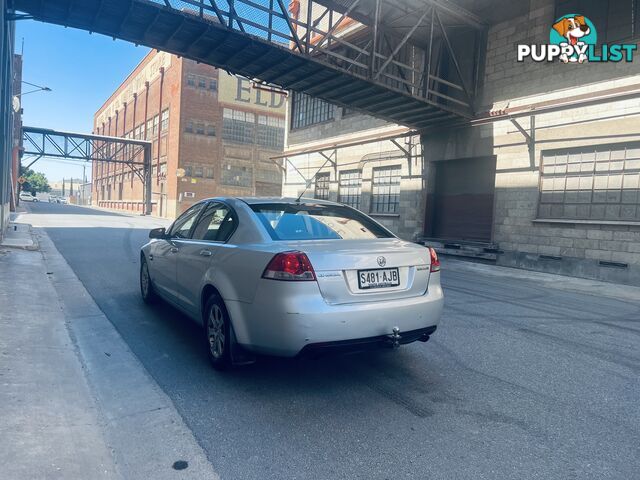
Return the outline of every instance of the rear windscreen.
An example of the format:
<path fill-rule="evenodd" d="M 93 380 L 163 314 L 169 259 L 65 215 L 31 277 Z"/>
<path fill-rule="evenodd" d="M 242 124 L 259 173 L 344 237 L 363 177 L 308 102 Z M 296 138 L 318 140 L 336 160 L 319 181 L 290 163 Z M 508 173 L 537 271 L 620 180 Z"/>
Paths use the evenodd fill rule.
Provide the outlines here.
<path fill-rule="evenodd" d="M 359 239 L 392 238 L 392 234 L 383 227 L 370 218 L 354 209 L 348 207 L 337 205 L 307 204 L 281 204 L 276 203 L 272 204 L 255 204 L 250 206 L 274 240 L 311 240 L 334 239 Z"/>

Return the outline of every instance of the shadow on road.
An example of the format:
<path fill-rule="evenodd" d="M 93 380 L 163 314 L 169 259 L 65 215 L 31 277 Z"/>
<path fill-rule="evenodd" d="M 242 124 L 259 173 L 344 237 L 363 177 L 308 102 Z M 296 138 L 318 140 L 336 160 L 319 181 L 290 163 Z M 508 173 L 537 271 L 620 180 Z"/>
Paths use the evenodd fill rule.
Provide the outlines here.
<path fill-rule="evenodd" d="M 163 302 L 150 308 L 142 302 L 139 291 L 139 248 L 148 241 L 149 220 L 73 206 L 39 205 L 33 213 L 57 213 L 65 219 L 45 214 L 44 228 L 98 305 L 157 383 L 169 396 L 223 478 L 269 479 L 274 478 L 353 478 L 353 467 L 365 473 L 359 478 L 522 478 L 522 471 L 539 472 L 541 478 L 566 478 L 567 468 L 575 469 L 579 478 L 636 478 L 638 460 L 622 463 L 620 457 L 637 459 L 638 391 L 638 303 L 561 290 L 535 281 L 485 275 L 482 271 L 460 268 L 443 271 L 446 305 L 441 327 L 427 344 L 417 342 L 394 351 L 386 350 L 314 359 L 282 359 L 262 357 L 255 364 L 220 373 L 214 370 L 207 361 L 204 334 L 200 326 Z M 68 226 L 70 213 L 84 215 L 81 228 Z M 579 469 L 592 464 L 588 473 Z"/>

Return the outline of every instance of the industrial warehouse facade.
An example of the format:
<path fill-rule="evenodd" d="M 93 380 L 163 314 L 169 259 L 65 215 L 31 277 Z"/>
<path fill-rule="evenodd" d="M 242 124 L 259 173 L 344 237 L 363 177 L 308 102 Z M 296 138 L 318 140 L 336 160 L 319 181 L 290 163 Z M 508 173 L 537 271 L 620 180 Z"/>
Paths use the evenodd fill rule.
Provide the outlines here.
<path fill-rule="evenodd" d="M 113 0 L 118 8 L 100 10 L 100 2 L 81 2 L 13 0 L 15 5 L 38 19 L 110 35 L 162 49 L 295 92 L 289 103 L 287 148 L 284 155 L 272 154 L 271 159 L 286 163 L 283 192 L 338 199 L 374 215 L 405 238 L 433 244 L 450 253 L 465 251 L 508 265 L 638 284 L 639 244 L 637 145 L 640 88 L 638 55 L 614 57 L 609 46 L 638 48 L 640 7 L 637 0 L 532 0 L 526 3 L 503 0 L 416 0 L 290 1 L 288 12 L 282 3 L 268 7 L 243 0 L 224 8 L 214 2 L 166 0 L 162 3 Z M 178 212 L 200 195 L 196 186 L 205 182 L 186 167 L 196 158 L 182 153 L 183 114 L 176 128 L 174 98 L 156 93 L 175 64 L 171 60 L 169 68 L 161 62 L 129 96 L 113 99 L 96 120 L 96 134 L 141 135 L 140 108 L 149 103 L 149 112 L 144 113 L 144 137 L 154 141 L 154 212 Z M 94 200 L 112 208 L 125 199 L 127 181 L 100 171 L 94 186 Z M 598 31 L 588 58 L 570 53 L 548 60 L 539 54 L 562 42 L 574 47 L 578 34 L 593 38 Z M 238 146 L 238 122 L 258 127 L 259 120 L 246 116 L 248 109 L 227 107 L 227 129 L 230 147 Z M 234 193 L 249 192 L 247 177 L 232 173 Z M 202 139 L 207 138 L 208 123 L 194 117 L 193 128 Z M 162 135 L 168 135 L 168 149 L 180 149 L 174 169 L 170 151 L 163 153 Z M 223 172 L 213 173 L 212 185 L 223 184 Z M 537 53 L 518 59 L 524 45 Z M 193 80 L 203 96 L 209 87 Z M 188 87 L 185 75 L 181 75 L 180 92 Z M 257 195 L 257 180 L 263 173 L 251 176 Z M 254 157 L 254 167 L 268 163 Z M 162 119 L 168 105 L 168 125 Z"/>
<path fill-rule="evenodd" d="M 154 50 L 149 54 L 97 112 L 94 119 L 94 134 L 152 141 L 152 214 L 163 217 L 173 218 L 201 199 L 213 196 L 232 195 L 246 196 L 259 195 L 281 195 L 281 168 L 270 158 L 282 151 L 284 141 L 286 97 L 283 93 L 269 89 L 256 88 L 248 80 L 234 76 L 210 66 Z M 92 201 L 95 206 L 133 212 L 143 212 L 143 182 L 130 166 L 95 162 L 92 169 Z"/>
<path fill-rule="evenodd" d="M 578 11 L 598 27 L 598 43 L 636 44 L 640 38 L 639 2 L 569 2 L 538 0 L 486 10 L 491 2 L 466 3 L 487 21 L 486 51 L 481 53 L 475 118 L 464 124 L 447 127 L 435 126 L 418 132 L 296 93 L 290 101 L 284 194 L 301 194 L 345 202 L 370 214 L 404 238 L 436 246 L 443 252 L 495 259 L 497 264 L 640 285 L 640 55 L 632 62 L 535 62 L 530 58 L 517 62 L 518 45 L 547 44 L 556 19 Z M 463 63 L 468 60 L 463 43 L 453 41 Z M 307 11 L 302 1 L 300 17 Z"/>

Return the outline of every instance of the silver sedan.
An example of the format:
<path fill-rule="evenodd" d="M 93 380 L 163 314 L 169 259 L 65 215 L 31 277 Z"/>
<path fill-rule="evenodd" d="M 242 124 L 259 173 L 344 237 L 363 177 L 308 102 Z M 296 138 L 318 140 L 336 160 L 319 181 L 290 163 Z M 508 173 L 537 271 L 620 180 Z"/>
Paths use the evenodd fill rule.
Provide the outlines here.
<path fill-rule="evenodd" d="M 400 239 L 370 217 L 345 205 L 311 199 L 261 198 L 212 198 L 198 203 L 187 210 L 167 229 L 161 228 L 150 231 L 151 241 L 141 248 L 140 284 L 143 301 L 150 303 L 160 297 L 202 324 L 210 359 L 216 369 L 249 362 L 256 353 L 291 357 L 318 351 L 392 347 L 418 340 L 426 342 L 436 329 L 443 307 L 443 294 L 440 282 L 440 265 L 435 251 Z"/>

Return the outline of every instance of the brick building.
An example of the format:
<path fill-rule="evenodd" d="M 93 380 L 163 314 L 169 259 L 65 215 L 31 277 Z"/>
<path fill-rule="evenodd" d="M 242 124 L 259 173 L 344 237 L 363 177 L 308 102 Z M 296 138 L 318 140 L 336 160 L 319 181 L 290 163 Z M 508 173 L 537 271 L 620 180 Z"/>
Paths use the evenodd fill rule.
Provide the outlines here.
<path fill-rule="evenodd" d="M 479 116 L 490 117 L 489 121 L 417 132 L 297 94 L 291 95 L 286 152 L 287 166 L 283 193 L 295 194 L 310 185 L 307 191 L 319 197 L 344 201 L 372 214 L 404 238 L 424 241 L 444 251 L 495 259 L 497 264 L 640 285 L 640 54 L 633 61 L 576 63 L 517 61 L 517 44 L 548 44 L 551 27 L 559 17 L 573 12 L 587 16 L 598 28 L 598 43 L 624 43 L 637 45 L 640 35 L 640 1 L 533 0 L 525 2 L 494 0 L 469 1 L 459 0 L 455 3 L 474 12 L 486 23 L 486 43 L 479 55 L 479 81 L 475 109 Z M 461 64 L 472 63 L 474 51 L 456 42 Z M 300 17 L 304 19 L 305 5 L 302 1 Z M 385 138 L 395 135 L 395 144 Z"/>
<path fill-rule="evenodd" d="M 102 135 L 144 139 L 152 142 L 152 202 L 154 215 L 173 218 L 201 199 L 217 195 L 279 195 L 281 191 L 281 168 L 270 159 L 283 150 L 286 96 L 277 92 L 255 88 L 249 81 L 205 65 L 162 52 L 151 51 L 97 112 L 94 118 L 94 133 Z M 141 212 L 143 207 L 143 184 L 127 165 L 94 162 L 92 170 L 92 203 L 101 207 Z"/>

